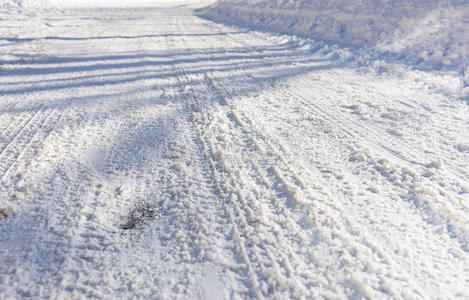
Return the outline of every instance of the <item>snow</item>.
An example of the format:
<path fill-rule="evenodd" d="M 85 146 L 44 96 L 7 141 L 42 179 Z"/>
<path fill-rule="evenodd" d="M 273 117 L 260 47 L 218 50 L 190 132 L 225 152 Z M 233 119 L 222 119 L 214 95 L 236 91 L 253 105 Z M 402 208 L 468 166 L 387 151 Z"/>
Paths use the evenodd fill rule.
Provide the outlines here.
<path fill-rule="evenodd" d="M 71 0 L 48 0 L 49 3 L 54 6 L 63 8 L 78 7 L 166 7 L 175 6 L 200 5 L 205 6 L 214 2 L 214 0 L 147 0 L 131 0 L 133 1 L 125 0 L 83 0 L 79 1 Z"/>
<path fill-rule="evenodd" d="M 362 59 L 381 59 L 405 61 L 415 66 L 428 67 L 459 72 L 468 78 L 469 46 L 469 37 L 466 33 L 469 26 L 469 5 L 467 1 L 454 0 L 448 1 L 437 0 L 427 1 L 412 0 L 382 1 L 339 0 L 333 1 L 299 0 L 278 1 L 264 0 L 223 0 L 202 11 L 203 15 L 212 19 L 269 31 L 293 34 L 314 39 L 362 49 L 359 53 Z"/>
<path fill-rule="evenodd" d="M 74 0 L 3 0 L 0 4 L 0 9 L 7 9 L 8 11 L 21 9 L 24 11 L 33 12 L 38 10 L 64 9 L 92 7 L 93 8 L 119 8 L 128 7 L 132 8 L 139 7 L 166 7 L 183 6 L 202 7 L 213 3 L 216 0 L 134 0 L 130 1 L 128 0 L 82 0 L 78 1 Z"/>
<path fill-rule="evenodd" d="M 202 1 L 177 1 L 133 2 L 137 8 L 111 2 L 80 2 L 81 7 L 69 7 L 72 1 L 2 1 L 0 12 L 0 299 L 363 299 L 468 299 L 469 295 L 469 109 L 465 96 L 467 86 L 457 59 L 441 69 L 436 62 L 415 63 L 411 58 L 419 40 L 430 41 L 426 29 L 404 37 L 408 58 L 373 57 L 371 47 L 382 47 L 380 37 L 371 45 L 352 46 L 321 39 L 255 31 L 232 19 L 235 25 L 223 25 L 199 17 L 196 8 L 207 4 Z M 436 44 L 425 44 L 426 51 L 438 52 L 444 27 L 452 37 L 460 37 L 444 19 L 455 11 L 439 4 L 429 13 L 428 8 L 438 2 L 427 1 L 414 8 L 400 7 L 422 24 L 441 22 L 431 34 Z M 259 0 L 259 7 L 281 11 L 294 3 L 285 1 L 282 7 Z M 368 1 L 363 14 L 382 8 L 378 2 Z M 383 25 L 386 29 L 397 12 L 390 9 Z M 227 2 L 214 8 L 227 13 Z M 360 8 L 347 1 L 355 13 Z M 401 47 L 397 37 L 391 47 Z M 343 7 L 339 1 L 332 10 Z"/>

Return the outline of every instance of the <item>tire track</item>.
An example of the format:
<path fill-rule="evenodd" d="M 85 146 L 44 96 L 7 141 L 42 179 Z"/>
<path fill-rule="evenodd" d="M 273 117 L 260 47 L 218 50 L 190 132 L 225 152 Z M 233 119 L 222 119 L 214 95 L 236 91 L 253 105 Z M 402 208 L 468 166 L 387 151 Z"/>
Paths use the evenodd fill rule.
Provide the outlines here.
<path fill-rule="evenodd" d="M 190 119 L 196 133 L 197 139 L 196 144 L 200 144 L 205 158 L 210 167 L 210 182 L 214 183 L 217 193 L 221 199 L 224 207 L 225 215 L 230 221 L 232 239 L 236 240 L 237 246 L 237 250 L 235 250 L 244 263 L 247 274 L 247 280 L 250 282 L 252 293 L 257 299 L 264 299 L 260 290 L 258 280 L 253 267 L 253 263 L 247 252 L 246 240 L 240 235 L 246 231 L 247 223 L 244 217 L 244 211 L 239 207 L 236 197 L 240 196 L 228 190 L 231 182 L 225 178 L 223 171 L 223 167 L 217 159 L 209 142 L 205 137 L 206 132 L 202 126 L 204 126 L 207 118 L 206 111 L 210 103 L 204 102 L 205 101 L 211 102 L 210 94 L 204 96 L 199 92 L 193 90 L 194 83 L 184 75 L 183 65 L 178 63 L 179 59 L 176 54 L 174 57 L 179 75 L 178 78 L 181 87 L 181 91 L 184 97 L 186 108 L 192 115 Z M 174 49 L 170 44 L 167 48 Z M 172 26 L 179 26 L 177 22 Z M 230 208 L 230 203 L 235 208 Z M 254 256 L 260 256 L 256 252 Z M 242 197 L 238 201 L 243 201 Z M 176 32 L 180 31 L 178 28 Z"/>
<path fill-rule="evenodd" d="M 49 111 L 45 112 L 41 109 L 31 117 L 13 137 L 0 154 L 0 169 L 2 169 L 2 175 L 0 179 L 3 183 L 12 179 L 15 185 L 22 177 L 21 170 L 26 169 L 29 164 L 37 154 L 49 135 L 54 131 L 56 126 L 60 121 L 62 115 L 58 112 L 56 108 L 51 108 Z M 17 174 L 9 174 L 15 170 Z M 7 179 L 8 175 L 12 178 Z"/>
<path fill-rule="evenodd" d="M 378 280 L 365 284 L 358 279 L 350 282 L 364 297 L 399 295 L 413 295 L 417 297 L 424 297 L 425 291 L 416 285 L 409 275 L 407 270 L 384 249 L 380 247 L 368 233 L 356 231 L 355 221 L 344 214 L 344 208 L 334 203 L 338 201 L 329 195 L 322 195 L 317 190 L 306 187 L 304 183 L 310 183 L 313 177 L 325 178 L 330 177 L 331 179 L 319 185 L 326 186 L 336 186 L 343 175 L 337 173 L 337 180 L 332 176 L 323 176 L 321 172 L 329 172 L 327 167 L 318 166 L 318 174 L 314 174 L 295 164 L 293 158 L 294 154 L 289 152 L 275 137 L 266 134 L 265 128 L 254 129 L 257 122 L 243 114 L 245 107 L 235 106 L 237 115 L 236 119 L 243 119 L 248 125 L 242 125 L 242 121 L 237 123 L 247 129 L 257 133 L 253 135 L 257 140 L 251 138 L 251 144 L 261 145 L 266 153 L 283 153 L 273 159 L 281 162 L 281 167 L 277 169 L 270 181 L 284 182 L 287 191 L 292 191 L 297 200 L 306 199 L 306 208 L 319 231 L 325 240 L 329 240 L 329 248 L 338 241 L 332 242 L 335 236 L 343 242 L 337 259 L 349 270 L 360 273 L 366 278 L 366 267 L 372 265 L 372 269 L 381 270 L 376 276 Z M 308 95 L 302 93 L 310 89 L 306 86 L 302 85 L 295 91 L 290 88 L 281 89 L 272 84 L 275 99 L 300 99 L 299 106 L 304 106 L 307 110 L 309 115 L 325 117 L 326 122 L 325 126 L 333 124 L 333 128 L 338 128 L 343 138 L 350 141 L 354 136 L 376 141 L 381 141 L 381 135 L 368 128 L 363 132 L 358 130 L 360 124 L 348 118 L 339 119 L 340 113 L 334 115 L 311 102 Z M 402 156 L 381 143 L 376 146 L 384 152 L 409 168 L 416 164 L 415 159 L 410 159 Z M 230 87 L 232 83 L 221 80 L 217 85 L 234 92 L 234 96 L 226 96 L 232 99 L 241 99 L 243 95 L 236 95 L 237 86 Z M 359 147 L 352 142 L 352 147 L 348 146 L 346 152 L 350 153 L 350 158 Z M 399 289 L 393 288 L 386 284 L 389 280 L 401 283 Z M 386 171 L 381 163 L 375 160 L 373 169 Z M 328 216 L 324 217 L 316 212 L 326 211 Z M 369 252 L 373 258 L 370 262 L 369 257 L 362 254 Z M 251 103 L 255 103 L 259 99 L 251 98 Z M 272 82 L 267 81 L 267 87 Z M 389 168 L 389 174 L 394 173 Z M 230 102 L 223 100 L 226 105 Z M 247 74 L 253 70 L 246 70 Z M 274 107 L 278 103 L 271 103 Z M 303 174 L 298 171 L 303 169 Z M 314 104 L 314 110 L 310 106 Z M 285 120 L 288 124 L 291 120 Z M 236 105 L 236 101 L 231 101 Z"/>
<path fill-rule="evenodd" d="M 317 104 L 309 100 L 310 96 L 304 92 L 309 89 L 303 85 L 292 93 L 290 88 L 288 91 L 279 91 L 281 97 L 286 97 L 298 99 L 300 104 L 307 109 L 307 113 L 311 115 L 316 115 L 325 116 L 327 122 L 346 134 L 353 139 L 351 151 L 351 155 L 365 145 L 378 149 L 377 153 L 381 152 L 387 154 L 384 156 L 391 157 L 393 165 L 382 164 L 383 160 L 375 159 L 370 155 L 366 154 L 368 162 L 385 178 L 392 184 L 404 189 L 409 193 L 407 199 L 412 202 L 415 208 L 426 223 L 432 226 L 435 218 L 434 216 L 426 217 L 428 209 L 437 218 L 444 218 L 449 224 L 446 229 L 449 235 L 457 239 L 463 249 L 468 247 L 467 233 L 464 223 L 463 214 L 459 214 L 441 200 L 435 197 L 431 203 L 422 198 L 425 194 L 434 192 L 426 192 L 426 189 L 430 188 L 435 191 L 441 191 L 441 188 L 432 183 L 427 180 L 420 179 L 418 173 L 423 173 L 427 168 L 425 164 L 417 161 L 419 160 L 411 153 L 415 152 L 404 143 L 400 143 L 399 146 L 392 144 L 393 148 L 398 148 L 412 158 L 407 158 L 394 151 L 384 143 L 383 138 L 387 134 L 379 128 L 372 129 L 367 126 L 356 121 L 348 115 L 338 111 L 334 114 L 322 108 Z M 467 211 L 464 206 L 456 204 L 457 200 L 453 198 L 450 194 L 444 193 L 451 203 L 466 213 Z M 395 173 L 402 177 L 402 180 L 396 180 Z M 413 179 L 410 181 L 404 179 L 409 176 Z"/>
<path fill-rule="evenodd" d="M 296 202 L 302 203 L 299 196 L 301 190 L 304 194 L 305 185 L 299 174 L 293 171 L 293 168 L 280 153 L 286 153 L 285 147 L 280 146 L 274 147 L 271 142 L 276 140 L 271 137 L 267 137 L 259 131 L 250 134 L 245 145 L 264 145 L 263 153 L 275 154 L 268 161 L 280 162 L 282 166 L 279 170 L 274 164 L 269 167 L 269 163 L 264 163 L 265 168 L 271 172 L 264 172 L 271 178 L 263 180 L 272 183 L 266 188 L 274 191 L 278 195 L 284 195 L 288 200 L 294 202 L 288 206 L 296 206 Z M 237 114 L 233 112 L 233 107 L 230 116 L 231 122 L 237 124 L 241 131 L 245 133 L 253 130 L 253 124 L 251 120 L 247 120 L 247 124 L 243 122 Z M 348 250 L 355 248 L 359 245 L 351 241 L 355 240 L 353 237 L 354 233 L 341 232 L 344 243 L 344 247 L 351 257 L 356 256 Z M 385 262 L 385 266 L 389 264 L 388 258 L 382 256 L 384 252 L 380 251 L 376 245 L 369 244 L 369 240 L 360 246 L 364 246 L 376 254 L 381 262 Z M 233 99 L 237 96 L 225 95 L 227 93 L 220 89 L 211 79 L 210 84 L 214 90 L 218 91 L 223 99 L 225 104 L 229 104 L 228 98 Z M 326 226 L 322 229 L 318 229 L 326 239 L 329 235 L 326 228 L 330 228 L 330 221 L 326 221 Z M 271 210 L 278 211 L 279 207 L 278 202 L 270 202 Z M 278 244 L 285 244 L 286 238 L 277 235 L 277 239 L 282 242 Z M 230 86 L 226 81 L 220 84 L 226 88 Z M 287 254 L 297 260 L 295 253 L 291 252 Z M 337 207 L 333 206 L 341 218 L 342 214 Z M 251 169 L 256 170 L 262 169 L 257 166 L 253 165 Z M 291 214 L 286 216 L 286 219 L 295 219 Z M 334 224 L 339 224 L 342 222 L 335 219 Z M 252 177 L 258 177 L 263 175 L 258 173 Z M 369 262 L 361 261 L 361 265 L 365 265 Z M 310 198 L 310 202 L 316 201 L 316 198 Z M 285 261 L 285 265 L 291 265 L 291 262 Z M 387 291 L 393 295 L 397 291 Z M 320 206 L 314 210 L 321 211 Z M 362 268 L 358 264 L 355 269 Z M 256 148 L 255 152 L 262 149 Z M 316 215 L 313 219 L 320 218 Z M 302 168 L 296 168 L 297 171 Z M 234 86 L 233 90 L 237 90 Z M 292 155 L 286 155 L 292 157 Z"/>
<path fill-rule="evenodd" d="M 78 188 L 87 190 L 78 196 L 79 210 L 74 213 L 73 225 L 68 234 L 71 240 L 65 254 L 67 258 L 60 267 L 60 273 L 64 274 L 55 290 L 60 298 L 103 298 L 103 286 L 106 293 L 129 293 L 135 283 L 133 277 L 120 269 L 113 273 L 119 265 L 126 262 L 120 262 L 121 258 L 126 256 L 125 249 L 134 236 L 123 233 L 124 217 L 139 205 L 154 205 L 150 199 L 140 199 L 141 195 L 136 192 L 135 198 L 127 199 L 121 195 L 127 184 L 132 187 L 132 182 L 148 170 L 138 164 L 140 142 L 138 139 L 141 134 L 145 136 L 160 125 L 157 118 L 151 122 L 139 118 L 138 111 L 152 104 L 150 100 L 112 98 L 108 97 L 99 101 L 91 102 L 86 106 L 72 112 L 78 115 L 86 115 L 87 130 L 81 132 L 81 136 L 75 133 L 68 137 L 68 141 L 78 140 L 82 147 L 94 139 L 96 150 L 103 155 L 96 161 L 89 162 L 77 160 L 72 163 L 76 165 L 83 165 L 87 170 L 76 184 Z M 148 41 L 142 36 L 132 46 L 149 54 L 142 56 L 142 66 L 152 58 L 145 46 Z M 109 25 L 100 23 L 103 29 L 99 34 L 103 36 L 112 35 L 112 30 L 116 30 L 116 24 Z M 119 34 L 131 36 L 135 28 L 131 27 L 119 30 Z M 106 43 L 104 53 L 113 53 L 113 43 Z M 142 31 L 151 32 L 150 25 L 142 25 Z M 143 84 L 142 89 L 151 89 L 151 82 Z M 133 291 L 133 297 L 144 297 L 137 291 Z M 116 15 L 116 21 L 125 18 Z M 94 151 L 85 147 L 85 151 Z M 97 43 L 92 47 L 100 47 Z"/>
<path fill-rule="evenodd" d="M 315 220 L 315 226 L 318 234 L 325 240 L 329 240 L 331 235 L 331 223 L 338 227 L 342 222 L 333 217 L 334 213 L 329 212 L 325 218 L 320 216 L 315 212 L 324 210 L 324 207 L 309 204 L 317 201 L 317 197 L 312 198 L 305 189 L 305 180 L 301 179 L 299 175 L 294 173 L 292 167 L 287 163 L 285 158 L 279 153 L 285 153 L 285 149 L 274 147 L 272 143 L 275 139 L 272 137 L 267 137 L 259 132 L 259 131 L 250 134 L 250 144 L 255 145 L 263 145 L 262 151 L 267 154 L 266 161 L 263 163 L 264 167 L 255 166 L 251 167 L 255 170 L 263 169 L 268 171 L 260 172 L 252 177 L 264 177 L 263 181 L 271 184 L 266 184 L 266 190 L 273 191 L 276 195 L 269 204 L 270 211 L 283 213 L 286 220 L 298 220 L 296 209 L 298 207 L 308 208 L 311 220 Z M 293 265 L 290 270 L 297 270 L 303 265 L 312 265 L 311 262 L 304 261 L 305 257 L 300 258 L 292 249 L 300 249 L 305 246 L 300 243 L 282 253 L 295 260 L 297 265 L 286 260 L 279 265 Z M 357 247 L 353 237 L 350 233 L 343 232 L 339 234 L 340 230 L 334 229 L 332 235 L 342 236 L 343 243 L 342 251 L 349 251 Z M 237 114 L 234 120 L 242 130 L 253 129 L 253 124 L 247 119 L 244 123 Z M 278 246 L 290 243 L 288 239 L 281 234 L 277 233 Z M 311 277 L 311 273 L 306 272 L 300 276 L 309 276 L 309 284 L 314 285 L 319 279 Z M 337 261 L 342 261 L 339 255 L 330 253 L 329 255 L 336 256 Z M 379 255 L 381 254 L 378 250 L 377 254 L 381 261 L 388 261 Z M 342 213 L 335 207 L 338 215 L 342 218 Z M 307 291 L 313 288 L 310 286 L 302 290 Z M 349 257 L 355 257 L 354 253 L 349 253 Z M 356 265 L 356 270 L 361 269 L 360 265 Z M 366 244 L 367 248 L 373 249 L 373 247 Z M 286 224 L 278 223 L 280 227 Z M 307 205 L 300 205 L 306 201 Z M 363 264 L 368 263 L 362 261 Z"/>
<path fill-rule="evenodd" d="M 313 204 L 314 211 L 325 211 L 324 207 L 317 205 L 318 201 L 324 203 L 328 208 L 328 213 L 332 218 L 334 226 L 334 234 L 338 235 L 344 242 L 345 248 L 353 251 L 348 253 L 350 257 L 357 257 L 360 262 L 359 265 L 369 265 L 365 257 L 356 256 L 356 249 L 368 249 L 378 257 L 378 260 L 384 264 L 380 267 L 375 267 L 379 269 L 387 269 L 390 274 L 401 274 L 395 280 L 399 278 L 406 278 L 406 282 L 413 282 L 407 274 L 406 269 L 396 263 L 396 261 L 375 243 L 370 241 L 373 239 L 364 232 L 360 233 L 353 229 L 355 222 L 343 213 L 345 207 L 338 207 L 335 203 L 336 201 L 329 196 L 312 196 L 318 193 L 310 188 L 304 192 L 309 199 L 308 203 Z M 304 174 L 296 173 L 302 178 L 300 182 L 311 183 L 311 178 L 322 178 L 321 173 L 315 174 L 304 169 Z M 288 151 L 286 147 L 282 146 L 282 143 L 278 143 L 277 150 L 272 151 L 273 153 L 277 152 L 286 154 L 283 156 L 290 159 L 290 164 L 295 161 L 291 159 L 296 156 Z M 417 295 L 425 295 L 424 290 L 410 286 L 405 290 L 410 291 L 418 291 Z M 282 168 L 279 170 L 301 170 L 301 165 L 293 165 L 289 168 Z M 337 181 L 332 178 L 333 181 L 321 183 L 320 186 L 335 186 Z M 255 130 L 261 136 L 270 131 L 260 127 Z M 283 91 L 279 91 L 282 95 L 278 99 L 288 99 L 288 98 L 297 99 L 294 94 L 290 95 L 286 98 Z M 387 282 L 385 281 L 391 277 L 383 272 L 379 277 L 382 282 Z M 384 290 L 392 294 L 396 295 L 396 290 L 392 291 L 382 286 L 377 288 L 378 291 Z M 251 124 L 256 123 L 252 117 L 247 117 L 247 122 Z M 287 176 L 294 184 L 296 174 Z M 276 137 L 268 136 L 265 141 L 275 141 Z M 353 147 L 348 146 L 347 152 L 353 153 Z M 310 115 L 322 116 L 320 112 L 315 112 Z M 327 230 L 329 226 L 326 221 L 323 228 Z M 320 220 L 321 218 L 316 214 L 313 219 Z M 301 195 L 302 189 L 298 186 L 298 194 Z M 270 95 L 270 98 L 276 99 L 278 97 Z M 344 140 L 348 140 L 347 136 L 343 136 Z M 245 109 L 239 109 L 242 111 L 248 111 Z M 336 124 L 333 120 L 330 124 Z M 240 118 L 244 119 L 245 115 Z M 329 123 L 323 125 L 328 126 Z M 281 115 L 278 116 L 281 120 Z M 283 159 L 278 160 L 283 162 Z M 274 106 L 274 103 L 270 103 Z"/>
<path fill-rule="evenodd" d="M 26 124 L 33 116 L 29 116 L 25 113 L 22 113 L 15 117 L 15 116 L 8 113 L 3 113 L 0 123 L 5 127 L 1 129 L 0 143 L 2 147 L 0 151 L 0 156 L 4 152 L 5 148 L 11 143 L 13 139 L 17 134 L 19 132 L 23 129 Z M 3 125 L 8 124 L 5 126 Z"/>
<path fill-rule="evenodd" d="M 248 176 L 252 182 L 257 182 L 259 177 L 266 176 L 270 179 L 264 179 L 264 193 L 268 192 L 274 194 L 276 201 L 288 196 L 275 173 L 271 163 L 266 166 L 261 166 L 253 161 L 249 160 L 251 165 L 246 169 L 247 166 L 237 165 L 237 170 L 229 166 L 223 158 L 223 146 L 218 142 L 216 136 L 211 136 L 210 133 L 219 131 L 212 119 L 218 117 L 213 108 L 214 105 L 222 107 L 228 105 L 228 101 L 223 89 L 216 86 L 212 78 L 205 72 L 202 83 L 203 87 L 211 97 L 217 99 L 219 102 L 199 105 L 201 93 L 188 89 L 185 95 L 192 111 L 196 107 L 197 117 L 194 121 L 197 126 L 201 136 L 200 140 L 212 169 L 213 176 L 217 183 L 218 190 L 225 200 L 225 212 L 232 225 L 232 238 L 238 243 L 237 250 L 246 267 L 246 270 L 254 296 L 258 298 L 274 294 L 288 298 L 292 292 L 296 297 L 307 294 L 307 288 L 298 284 L 299 275 L 294 273 L 294 266 L 300 265 L 301 261 L 293 251 L 279 251 L 277 247 L 281 247 L 283 243 L 287 243 L 287 239 L 281 231 L 272 232 L 271 227 L 265 216 L 255 207 L 260 205 L 268 208 L 255 198 L 273 198 L 269 195 L 246 193 L 250 188 L 238 179 Z M 232 141 L 232 147 L 239 147 L 240 151 L 255 154 L 259 152 L 248 131 L 242 127 L 233 112 L 228 108 L 228 112 L 220 111 L 226 117 L 225 121 L 232 129 L 229 140 Z M 256 232 L 264 232 L 263 236 L 268 236 L 269 241 L 256 242 Z M 189 86 L 191 81 L 187 80 L 182 86 Z M 216 67 L 208 62 L 203 62 L 212 68 Z M 278 203 L 273 209 L 279 210 Z M 267 209 L 267 215 L 271 211 Z"/>
<path fill-rule="evenodd" d="M 43 105 L 35 112 L 28 118 L 25 113 L 21 114 L 19 121 L 15 122 L 8 122 L 9 124 L 3 133 L 5 134 L 5 139 L 6 143 L 0 152 L 0 160 L 4 153 L 7 149 L 14 141 L 16 139 L 20 136 L 21 132 L 25 130 L 30 122 L 34 122 L 34 119 L 41 115 Z"/>
<path fill-rule="evenodd" d="M 310 100 L 310 96 L 302 93 L 310 89 L 309 87 L 301 84 L 295 89 L 296 92 L 292 93 L 292 89 L 277 90 L 281 99 L 300 99 L 300 105 L 309 109 L 308 115 L 327 116 L 329 123 L 334 125 L 350 137 L 360 137 L 359 141 L 366 140 L 368 144 L 373 145 L 382 152 L 393 158 L 398 164 L 403 165 L 404 177 L 406 168 L 413 169 L 420 166 L 425 167 L 423 163 L 419 163 L 417 158 L 411 154 L 414 152 L 409 148 L 405 148 L 403 152 L 411 156 L 409 158 L 405 157 L 401 154 L 394 151 L 382 142 L 382 137 L 387 135 L 381 131 L 377 132 L 362 124 L 354 120 L 349 116 L 339 112 L 332 114 Z M 462 232 L 463 237 L 459 237 L 460 242 L 463 247 L 466 242 L 464 238 L 463 222 L 460 218 L 456 223 L 450 222 L 453 223 L 448 229 L 450 235 L 454 235 L 458 236 L 458 232 Z M 392 181 L 392 175 L 395 171 L 386 167 L 380 162 L 372 160 L 375 170 L 381 170 L 382 174 Z M 352 147 L 351 152 L 353 152 L 360 147 L 356 145 L 355 147 Z M 278 149 L 283 152 L 286 148 L 282 146 Z M 291 180 L 294 184 L 296 176 L 292 176 Z M 407 189 L 411 191 L 415 188 L 411 186 Z M 416 203 L 417 208 L 423 203 Z M 305 78 L 310 78 L 312 75 L 306 75 Z M 454 212 L 447 211 L 454 216 Z M 430 205 L 431 210 L 436 209 Z M 450 228 L 456 226 L 456 230 Z M 299 170 L 298 166 L 293 169 Z M 332 205 L 339 211 L 335 205 Z M 396 148 L 396 144 L 392 145 Z M 362 128 L 362 131 L 357 130 Z M 300 83 L 306 81 L 299 81 Z M 291 167 L 289 170 L 293 170 Z"/>

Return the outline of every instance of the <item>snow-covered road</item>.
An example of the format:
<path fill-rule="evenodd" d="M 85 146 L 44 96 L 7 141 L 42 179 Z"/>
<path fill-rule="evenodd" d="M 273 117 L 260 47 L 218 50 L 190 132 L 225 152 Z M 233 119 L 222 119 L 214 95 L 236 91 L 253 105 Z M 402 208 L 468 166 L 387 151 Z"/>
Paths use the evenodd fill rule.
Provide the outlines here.
<path fill-rule="evenodd" d="M 354 70 L 339 50 L 285 36 L 275 36 L 217 24 L 195 16 L 191 7 L 158 9 L 104 9 L 0 15 L 0 206 L 14 205 L 16 214 L 0 220 L 0 298 L 107 299 L 305 299 L 332 298 L 467 299 L 469 295 L 469 105 L 448 93 L 453 79 L 414 71 L 397 76 Z"/>

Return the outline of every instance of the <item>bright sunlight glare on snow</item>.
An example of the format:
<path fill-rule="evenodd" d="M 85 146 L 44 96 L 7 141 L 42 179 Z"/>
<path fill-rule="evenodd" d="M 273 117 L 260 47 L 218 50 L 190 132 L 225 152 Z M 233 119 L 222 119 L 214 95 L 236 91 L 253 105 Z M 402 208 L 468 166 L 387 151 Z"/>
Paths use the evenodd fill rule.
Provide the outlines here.
<path fill-rule="evenodd" d="M 0 299 L 469 299 L 469 34 L 469 2 L 461 0 L 326 0 L 132 0 L 0 0 Z"/>

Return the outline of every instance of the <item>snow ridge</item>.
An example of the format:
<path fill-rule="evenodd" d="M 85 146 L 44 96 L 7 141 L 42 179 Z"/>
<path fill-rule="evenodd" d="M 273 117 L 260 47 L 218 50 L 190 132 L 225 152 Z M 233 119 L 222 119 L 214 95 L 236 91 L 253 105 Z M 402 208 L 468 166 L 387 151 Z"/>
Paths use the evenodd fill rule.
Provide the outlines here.
<path fill-rule="evenodd" d="M 213 5 L 201 10 L 202 15 L 211 19 L 250 27 L 262 30 L 291 34 L 355 48 L 365 48 L 368 58 L 379 59 L 398 60 L 422 67 L 440 70 L 452 70 L 468 76 L 469 46 L 469 37 L 466 33 L 469 26 L 469 5 L 467 1 L 454 0 L 444 1 L 438 0 L 424 1 L 377 1 L 373 0 L 361 1 L 356 0 L 348 1 L 344 0 L 330 1 L 302 0 L 273 1 L 267 0 L 240 0 L 232 1 L 222 0 Z M 365 51 L 361 51 L 359 55 L 363 56 Z"/>

